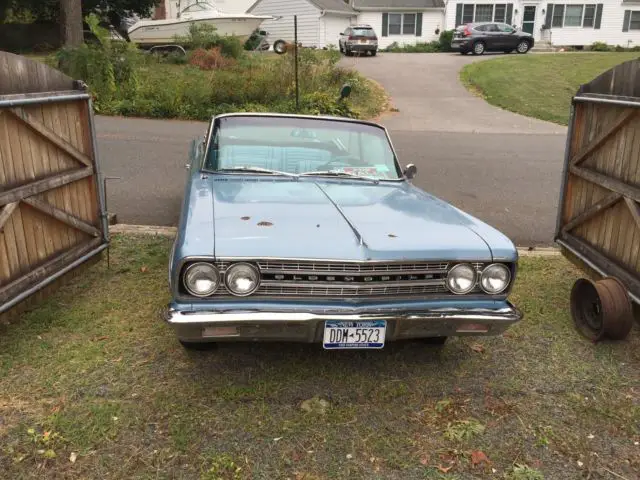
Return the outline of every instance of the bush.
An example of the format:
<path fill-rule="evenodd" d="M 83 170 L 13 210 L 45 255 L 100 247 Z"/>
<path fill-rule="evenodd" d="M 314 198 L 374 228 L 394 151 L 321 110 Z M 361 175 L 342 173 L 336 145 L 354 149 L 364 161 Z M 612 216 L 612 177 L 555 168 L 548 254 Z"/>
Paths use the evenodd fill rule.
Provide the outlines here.
<path fill-rule="evenodd" d="M 388 52 L 399 53 L 434 53 L 442 51 L 441 46 L 439 41 L 433 41 L 424 43 L 426 42 L 417 43 L 414 45 L 411 44 L 400 46 L 395 42 L 388 46 L 384 51 Z"/>
<path fill-rule="evenodd" d="M 235 60 L 224 56 L 221 51 L 221 47 L 219 46 L 208 50 L 202 49 L 198 49 L 192 52 L 189 57 L 188 63 L 192 65 L 196 66 L 202 70 L 215 70 L 225 68 L 235 64 Z"/>
<path fill-rule="evenodd" d="M 176 37 L 175 42 L 189 49 L 195 50 L 200 49 L 205 50 L 209 50 L 216 47 L 220 48 L 222 54 L 227 57 L 238 59 L 242 55 L 244 48 L 242 43 L 238 38 L 234 37 L 221 36 L 217 34 L 216 29 L 213 25 L 203 23 L 199 24 L 191 24 L 189 28 L 189 33 L 183 37 Z"/>
<path fill-rule="evenodd" d="M 592 51 L 604 52 L 608 52 L 614 50 L 609 45 L 604 42 L 595 42 L 591 44 L 590 49 Z"/>
<path fill-rule="evenodd" d="M 453 39 L 454 31 L 456 31 L 452 29 L 450 30 L 444 30 L 440 33 L 439 40 L 440 51 L 447 52 L 451 51 L 451 43 Z"/>

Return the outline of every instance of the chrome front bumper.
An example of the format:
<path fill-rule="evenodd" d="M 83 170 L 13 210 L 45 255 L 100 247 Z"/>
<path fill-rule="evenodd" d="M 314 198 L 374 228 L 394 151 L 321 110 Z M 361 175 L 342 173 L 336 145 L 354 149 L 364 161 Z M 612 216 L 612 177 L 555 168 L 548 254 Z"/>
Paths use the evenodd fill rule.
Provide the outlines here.
<path fill-rule="evenodd" d="M 293 312 L 273 312 L 239 311 L 227 312 L 199 311 L 182 311 L 169 308 L 164 315 L 166 321 L 174 327 L 179 338 L 184 341 L 195 342 L 220 341 L 271 341 L 322 342 L 324 322 L 328 320 L 354 321 L 373 320 L 387 320 L 387 340 L 394 340 L 443 336 L 482 335 L 498 335 L 523 318 L 522 313 L 507 301 L 505 306 L 494 309 L 466 308 L 442 308 L 409 312 L 391 312 L 368 314 L 336 314 Z"/>

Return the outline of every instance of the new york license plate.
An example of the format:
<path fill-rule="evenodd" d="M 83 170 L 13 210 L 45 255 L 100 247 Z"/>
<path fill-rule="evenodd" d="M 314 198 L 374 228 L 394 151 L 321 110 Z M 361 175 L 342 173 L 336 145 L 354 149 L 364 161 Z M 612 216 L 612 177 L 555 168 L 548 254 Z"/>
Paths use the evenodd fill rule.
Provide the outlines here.
<path fill-rule="evenodd" d="M 323 345 L 325 349 L 359 349 L 363 348 L 376 349 L 384 348 L 386 329 L 386 321 L 382 320 L 375 320 L 373 321 L 326 321 L 324 330 Z"/>

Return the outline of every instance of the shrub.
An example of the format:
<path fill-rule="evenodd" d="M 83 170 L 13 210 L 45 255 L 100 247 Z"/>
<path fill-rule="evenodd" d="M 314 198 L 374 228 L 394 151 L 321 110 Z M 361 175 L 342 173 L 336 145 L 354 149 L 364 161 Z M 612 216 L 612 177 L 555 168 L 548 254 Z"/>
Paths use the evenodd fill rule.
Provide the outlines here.
<path fill-rule="evenodd" d="M 395 42 L 388 46 L 385 50 L 386 52 L 403 53 L 435 53 L 441 51 L 440 41 L 433 41 L 431 42 L 425 42 L 417 43 L 414 45 L 411 44 L 400 46 Z"/>
<path fill-rule="evenodd" d="M 240 58 L 243 52 L 243 44 L 238 38 L 234 37 L 221 36 L 217 34 L 216 29 L 213 25 L 203 23 L 199 24 L 191 24 L 187 35 L 183 37 L 177 36 L 175 40 L 177 43 L 183 45 L 189 49 L 197 50 L 198 49 L 209 50 L 215 47 L 220 47 L 221 52 L 224 56 L 236 59 Z"/>
<path fill-rule="evenodd" d="M 456 31 L 452 29 L 450 30 L 444 30 L 440 33 L 439 40 L 440 51 L 447 52 L 451 51 L 451 43 L 453 39 L 454 31 Z"/>
<path fill-rule="evenodd" d="M 591 51 L 606 52 L 612 51 L 612 47 L 611 47 L 607 44 L 604 42 L 595 42 L 591 44 L 590 49 Z"/>
<path fill-rule="evenodd" d="M 219 46 L 207 50 L 203 49 L 198 49 L 192 52 L 189 57 L 188 63 L 192 65 L 196 66 L 202 70 L 215 70 L 225 68 L 235 64 L 235 60 L 224 56 L 221 51 L 221 47 Z"/>
<path fill-rule="evenodd" d="M 92 13 L 84 19 L 99 42 L 90 45 L 84 44 L 77 48 L 64 48 L 58 51 L 54 57 L 58 68 L 73 78 L 81 80 L 87 83 L 94 96 L 99 97 L 105 102 L 109 102 L 118 89 L 124 92 L 134 92 L 137 88 L 137 74 L 141 61 L 141 54 L 133 44 L 122 42 L 112 42 L 106 29 L 100 27 L 98 17 Z"/>

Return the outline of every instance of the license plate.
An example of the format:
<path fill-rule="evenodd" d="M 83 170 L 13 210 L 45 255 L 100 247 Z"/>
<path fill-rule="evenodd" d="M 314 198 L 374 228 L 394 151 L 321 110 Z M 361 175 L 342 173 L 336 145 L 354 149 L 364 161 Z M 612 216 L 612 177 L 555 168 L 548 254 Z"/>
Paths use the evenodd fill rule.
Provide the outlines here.
<path fill-rule="evenodd" d="M 380 349 L 384 347 L 386 330 L 386 321 L 382 320 L 377 320 L 373 321 L 326 321 L 324 330 L 323 345 L 325 349 Z"/>
<path fill-rule="evenodd" d="M 360 40 L 360 43 L 362 44 L 366 44 L 369 42 L 366 40 Z"/>

